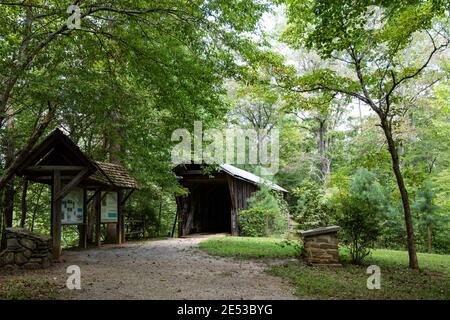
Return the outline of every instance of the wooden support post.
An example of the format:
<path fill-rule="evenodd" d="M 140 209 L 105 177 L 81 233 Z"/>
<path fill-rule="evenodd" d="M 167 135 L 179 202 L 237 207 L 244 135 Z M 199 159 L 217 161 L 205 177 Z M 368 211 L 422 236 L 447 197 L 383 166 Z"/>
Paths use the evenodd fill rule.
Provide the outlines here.
<path fill-rule="evenodd" d="M 88 214 L 87 209 L 87 190 L 83 188 L 83 224 L 79 226 L 79 232 L 80 236 L 79 241 L 79 247 L 83 249 L 87 249 L 87 230 L 88 232 L 87 218 Z"/>
<path fill-rule="evenodd" d="M 239 205 L 237 200 L 236 189 L 233 178 L 227 175 L 228 186 L 229 188 L 231 200 L 231 208 L 230 212 L 231 226 L 231 235 L 233 236 L 237 236 L 239 235 L 238 214 Z"/>
<path fill-rule="evenodd" d="M 124 206 L 122 207 L 121 220 L 121 243 L 125 243 L 125 213 L 126 211 Z"/>
<path fill-rule="evenodd" d="M 117 194 L 117 211 L 118 215 L 116 229 L 116 242 L 117 244 L 121 244 L 122 242 L 122 207 L 121 202 L 122 204 L 121 198 L 122 200 L 123 193 L 122 191 L 118 191 Z"/>
<path fill-rule="evenodd" d="M 62 199 L 56 196 L 61 192 L 61 174 L 59 170 L 55 170 L 53 174 L 52 203 L 52 237 L 53 259 L 58 261 L 60 257 L 61 251 L 61 225 L 62 203 Z"/>
<path fill-rule="evenodd" d="M 101 226 L 101 192 L 97 192 L 95 196 L 94 201 L 94 209 L 96 220 L 96 226 L 95 230 L 96 234 L 95 241 L 96 239 L 96 246 L 100 248 L 101 242 L 101 234 L 100 230 Z"/>

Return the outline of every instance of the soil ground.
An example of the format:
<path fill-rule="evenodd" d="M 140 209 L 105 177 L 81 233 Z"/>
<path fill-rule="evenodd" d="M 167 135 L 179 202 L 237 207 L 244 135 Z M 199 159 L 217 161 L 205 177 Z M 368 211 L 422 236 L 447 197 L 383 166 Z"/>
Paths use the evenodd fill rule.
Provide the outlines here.
<path fill-rule="evenodd" d="M 26 276 L 38 276 L 46 278 L 59 287 L 59 298 L 64 299 L 295 299 L 292 287 L 280 278 L 269 275 L 263 271 L 271 265 L 283 262 L 279 260 L 243 260 L 210 256 L 196 248 L 197 244 L 209 236 L 196 235 L 195 237 L 134 242 L 118 245 L 107 245 L 100 248 L 84 250 L 68 250 L 63 252 L 62 261 L 48 269 L 29 271 L 17 270 L 8 274 L 0 274 L 0 281 L 6 278 Z M 68 275 L 65 269 L 70 265 L 79 265 L 81 272 L 81 290 L 67 290 L 65 286 Z"/>

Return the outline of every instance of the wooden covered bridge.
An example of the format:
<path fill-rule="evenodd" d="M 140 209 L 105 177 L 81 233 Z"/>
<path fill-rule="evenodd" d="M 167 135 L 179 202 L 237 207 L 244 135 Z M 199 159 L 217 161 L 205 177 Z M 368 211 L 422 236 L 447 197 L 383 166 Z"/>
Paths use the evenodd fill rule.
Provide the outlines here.
<path fill-rule="evenodd" d="M 187 188 L 189 192 L 187 196 L 180 196 L 176 197 L 177 203 L 178 235 L 182 236 L 194 233 L 212 233 L 225 232 L 234 235 L 239 235 L 239 211 L 247 209 L 247 199 L 257 190 L 260 185 L 265 184 L 269 186 L 274 190 L 280 192 L 287 193 L 287 190 L 263 178 L 229 164 L 220 165 L 219 169 L 211 175 L 205 174 L 199 164 L 186 164 L 177 166 L 174 171 L 183 187 Z"/>
<path fill-rule="evenodd" d="M 51 186 L 51 231 L 53 254 L 54 259 L 59 259 L 61 252 L 61 239 L 62 225 L 78 225 L 80 237 L 78 245 L 82 248 L 87 248 L 88 226 L 94 226 L 95 232 L 95 243 L 98 247 L 101 243 L 101 236 L 100 232 L 102 224 L 108 225 L 109 229 L 113 229 L 113 241 L 119 244 L 124 241 L 124 204 L 134 190 L 138 188 L 138 183 L 131 177 L 123 166 L 116 164 L 93 161 L 88 157 L 60 130 L 56 129 L 31 151 L 30 156 L 22 162 L 16 171 L 17 175 L 25 178 L 26 180 L 45 184 Z M 92 214 L 88 214 L 88 206 L 91 206 Z"/>

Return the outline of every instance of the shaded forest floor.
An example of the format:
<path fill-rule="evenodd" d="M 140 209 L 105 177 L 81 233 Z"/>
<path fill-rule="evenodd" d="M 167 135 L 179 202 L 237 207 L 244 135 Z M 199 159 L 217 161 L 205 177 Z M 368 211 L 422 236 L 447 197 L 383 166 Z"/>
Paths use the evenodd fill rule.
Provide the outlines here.
<path fill-rule="evenodd" d="M 205 236 L 193 237 L 194 238 L 159 240 L 129 243 L 119 246 L 110 245 L 97 249 L 64 251 L 63 261 L 45 270 L 26 270 L 0 271 L 0 291 L 8 289 L 9 296 L 3 298 L 23 299 L 38 298 L 71 299 L 294 299 L 293 289 L 284 279 L 266 274 L 264 270 L 285 261 L 268 259 L 260 260 L 241 260 L 211 256 L 197 248 L 198 242 L 205 240 Z M 66 268 L 70 265 L 78 265 L 81 270 L 81 290 L 67 290 L 66 285 L 67 275 Z"/>

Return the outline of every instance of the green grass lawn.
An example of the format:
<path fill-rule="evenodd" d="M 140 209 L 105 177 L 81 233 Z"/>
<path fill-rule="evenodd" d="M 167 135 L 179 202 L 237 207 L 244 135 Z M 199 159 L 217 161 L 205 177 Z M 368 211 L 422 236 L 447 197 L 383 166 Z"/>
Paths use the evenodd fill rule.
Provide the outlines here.
<path fill-rule="evenodd" d="M 374 250 L 363 266 L 349 265 L 347 252 L 346 248 L 341 248 L 340 253 L 343 267 L 314 267 L 308 266 L 301 261 L 297 262 L 290 262 L 283 265 L 274 266 L 267 270 L 269 274 L 282 277 L 289 280 L 295 286 L 295 293 L 299 298 L 314 299 L 439 299 L 450 300 L 450 255 L 444 255 L 419 253 L 418 257 L 421 271 L 413 271 L 408 269 L 408 255 L 406 251 L 400 251 L 379 249 Z M 213 238 L 200 243 L 200 248 L 213 255 L 238 257 L 239 258 L 280 258 L 297 256 L 299 248 L 297 242 L 278 239 L 266 238 L 223 237 L 221 238 Z M 369 264 L 377 264 L 381 269 L 381 290 L 369 290 L 366 285 L 368 276 L 366 269 Z"/>
<path fill-rule="evenodd" d="M 375 264 L 387 266 L 392 267 L 403 267 L 408 266 L 408 255 L 407 251 L 392 250 L 382 249 L 375 249 L 372 253 L 367 259 L 367 264 Z M 419 266 L 421 270 L 425 270 L 441 272 L 446 272 L 450 277 L 450 255 L 431 254 L 425 253 L 418 253 Z"/>
<path fill-rule="evenodd" d="M 230 237 L 217 237 L 215 238 L 211 238 L 200 243 L 199 247 L 212 255 L 227 257 L 248 258 L 274 258 L 293 257 L 298 256 L 299 250 L 299 245 L 298 241 L 288 241 L 283 239 L 271 238 Z"/>

